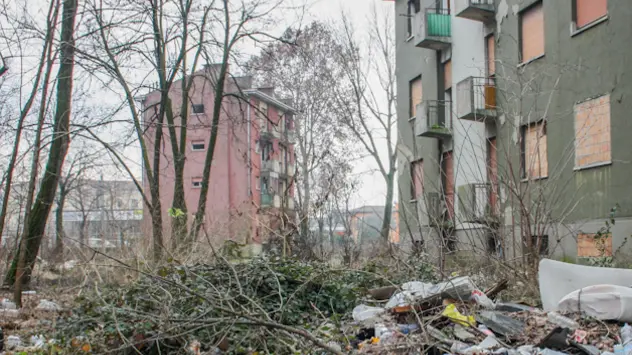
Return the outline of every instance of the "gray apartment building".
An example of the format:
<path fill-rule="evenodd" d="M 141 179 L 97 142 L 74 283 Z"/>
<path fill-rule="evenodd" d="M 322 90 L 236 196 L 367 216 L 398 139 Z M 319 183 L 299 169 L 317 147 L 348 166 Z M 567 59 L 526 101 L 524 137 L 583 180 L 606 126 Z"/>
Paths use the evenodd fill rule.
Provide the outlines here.
<path fill-rule="evenodd" d="M 626 114 L 632 107 L 632 100 L 628 99 L 632 83 L 626 72 L 632 61 L 626 40 L 632 37 L 632 3 L 624 0 L 395 0 L 398 84 L 400 232 L 423 240 L 431 255 L 442 256 L 467 250 L 479 255 L 509 258 L 540 254 L 559 258 L 580 259 L 626 253 L 626 240 L 632 233 L 632 187 L 628 186 L 628 176 L 632 176 L 632 150 L 626 147 L 627 135 L 632 133 L 632 123 Z"/>

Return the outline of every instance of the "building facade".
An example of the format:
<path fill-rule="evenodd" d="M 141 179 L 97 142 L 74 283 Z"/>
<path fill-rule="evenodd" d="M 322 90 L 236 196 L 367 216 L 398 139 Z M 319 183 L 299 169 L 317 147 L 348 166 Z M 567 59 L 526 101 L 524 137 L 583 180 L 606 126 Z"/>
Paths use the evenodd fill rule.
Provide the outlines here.
<path fill-rule="evenodd" d="M 632 33 L 627 21 L 632 5 L 624 0 L 481 0 L 419 1 L 397 0 L 395 8 L 398 20 L 396 27 L 398 78 L 399 105 L 400 151 L 400 199 L 402 206 L 402 223 L 415 226 L 428 246 L 436 241 L 443 251 L 473 249 L 505 258 L 534 254 L 576 259 L 609 256 L 621 250 L 631 233 L 632 198 L 625 178 L 632 170 L 629 163 L 632 152 L 625 148 L 625 137 L 632 127 L 625 114 L 631 104 L 625 98 L 632 87 L 624 72 L 630 59 L 624 44 Z M 440 119 L 442 105 L 451 118 Z M 417 87 L 414 80 L 420 76 L 422 85 Z"/>
<path fill-rule="evenodd" d="M 224 97 L 211 169 L 209 189 L 203 228 L 216 241 L 231 240 L 259 245 L 281 226 L 281 216 L 293 214 L 294 204 L 293 179 L 295 170 L 294 145 L 295 134 L 294 123 L 294 110 L 286 101 L 275 98 L 273 89 L 252 89 L 250 78 L 243 77 L 229 80 L 225 91 L 231 95 Z M 188 109 L 184 178 L 185 199 L 188 211 L 192 217 L 196 212 L 199 199 L 205 159 L 207 153 L 212 122 L 212 110 L 214 98 L 213 82 L 218 66 L 209 65 L 194 74 Z M 171 234 L 171 218 L 168 213 L 173 197 L 175 176 L 170 136 L 167 129 L 163 129 L 163 137 L 160 149 L 160 192 L 163 209 L 163 225 L 165 237 Z M 144 123 L 147 127 L 145 138 L 149 147 L 148 151 L 153 152 L 157 113 L 160 101 L 160 91 L 154 91 L 143 99 Z M 174 108 L 179 109 L 182 105 L 181 84 L 177 82 L 169 94 Z M 151 231 L 149 211 L 145 209 L 146 230 Z M 181 123 L 180 112 L 174 112 L 178 127 Z M 180 138 L 180 129 L 177 128 L 177 142 Z M 150 187 L 144 176 L 145 189 Z"/>

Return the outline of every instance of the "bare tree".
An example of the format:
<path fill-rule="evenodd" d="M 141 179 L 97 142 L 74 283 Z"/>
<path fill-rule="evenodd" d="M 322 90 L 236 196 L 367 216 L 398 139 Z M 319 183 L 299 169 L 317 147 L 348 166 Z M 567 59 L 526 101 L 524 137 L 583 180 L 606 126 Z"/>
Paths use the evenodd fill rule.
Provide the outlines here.
<path fill-rule="evenodd" d="M 32 270 L 41 242 L 49 213 L 54 199 L 69 143 L 70 115 L 71 109 L 74 66 L 74 40 L 75 22 L 78 6 L 77 0 L 64 0 L 62 10 L 60 60 L 59 70 L 57 80 L 57 91 L 56 110 L 54 118 L 54 131 L 45 172 L 35 201 L 25 220 L 25 230 L 20 246 L 18 256 L 14 260 L 5 280 L 15 280 L 14 287 L 15 291 L 14 296 L 16 303 L 21 304 L 21 285 L 29 281 Z"/>
<path fill-rule="evenodd" d="M 338 59 L 348 60 L 348 56 L 338 56 L 346 48 L 337 41 L 335 33 L 323 23 L 315 22 L 301 29 L 288 28 L 283 36 L 286 41 L 271 44 L 262 50 L 261 54 L 248 62 L 247 67 L 254 76 L 257 84 L 273 86 L 282 96 L 291 98 L 300 115 L 296 116 L 297 132 L 296 143 L 298 196 L 300 215 L 300 239 L 310 239 L 309 234 L 310 217 L 323 214 L 317 211 L 325 202 L 330 191 L 313 187 L 321 181 L 338 178 L 328 176 L 329 167 L 340 161 L 349 161 L 354 155 L 348 140 L 349 133 L 334 109 L 335 97 L 340 91 L 332 88 L 340 84 L 340 80 L 330 80 L 343 75 L 343 65 Z"/>
<path fill-rule="evenodd" d="M 397 138 L 396 131 L 397 116 L 396 111 L 395 45 L 392 20 L 388 14 L 381 18 L 373 7 L 367 42 L 361 42 L 348 18 L 343 16 L 340 34 L 340 40 L 345 49 L 338 54 L 349 56 L 340 61 L 345 64 L 342 78 L 329 78 L 333 80 L 342 80 L 346 84 L 343 91 L 338 91 L 336 106 L 343 121 L 366 152 L 376 164 L 386 186 L 386 194 L 384 204 L 384 215 L 380 233 L 384 242 L 388 242 L 390 234 L 394 192 L 397 153 L 395 147 Z"/>

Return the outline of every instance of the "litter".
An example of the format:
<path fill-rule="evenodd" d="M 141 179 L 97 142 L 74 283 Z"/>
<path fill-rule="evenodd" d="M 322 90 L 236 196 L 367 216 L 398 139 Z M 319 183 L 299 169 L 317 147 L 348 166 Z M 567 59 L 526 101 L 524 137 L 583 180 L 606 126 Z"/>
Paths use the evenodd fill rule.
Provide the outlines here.
<path fill-rule="evenodd" d="M 553 324 L 573 330 L 579 328 L 579 324 L 576 322 L 555 312 L 549 312 L 547 316 L 548 321 L 552 323 Z"/>
<path fill-rule="evenodd" d="M 449 304 L 442 313 L 442 315 L 448 318 L 452 321 L 458 324 L 465 326 L 476 326 L 476 319 L 472 316 L 465 316 L 460 313 L 456 308 L 455 304 Z"/>
<path fill-rule="evenodd" d="M 624 287 L 615 285 L 594 285 L 573 291 L 562 298 L 558 304 L 558 310 L 564 312 L 578 312 L 602 320 L 618 320 L 624 322 L 632 322 L 632 289 L 628 287 Z"/>
<path fill-rule="evenodd" d="M 57 304 L 51 301 L 46 300 L 42 298 L 39 303 L 35 309 L 37 310 L 44 311 L 61 311 L 61 307 Z"/>
<path fill-rule="evenodd" d="M 508 338 L 514 337 L 522 333 L 524 329 L 524 324 L 521 322 L 496 311 L 481 311 L 477 316 L 478 321 L 483 324 L 496 333 L 500 334 Z"/>
<path fill-rule="evenodd" d="M 589 286 L 606 284 L 622 286 L 626 287 L 632 285 L 632 270 L 628 269 L 607 268 L 595 267 L 565 263 L 547 259 L 542 259 L 539 264 L 539 271 L 538 275 L 540 292 L 542 304 L 544 311 L 556 311 L 560 300 L 570 293 Z"/>
<path fill-rule="evenodd" d="M 377 307 L 373 307 L 362 304 L 357 306 L 353 309 L 352 314 L 353 319 L 357 322 L 362 322 L 370 320 L 378 317 L 386 312 L 386 310 L 382 308 Z"/>

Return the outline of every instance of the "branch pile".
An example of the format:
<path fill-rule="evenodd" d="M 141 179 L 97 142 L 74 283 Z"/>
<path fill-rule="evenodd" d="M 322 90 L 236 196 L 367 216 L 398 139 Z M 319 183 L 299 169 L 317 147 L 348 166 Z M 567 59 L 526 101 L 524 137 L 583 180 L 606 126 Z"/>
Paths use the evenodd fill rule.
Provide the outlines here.
<path fill-rule="evenodd" d="M 220 258 L 204 265 L 186 266 L 173 264 L 161 268 L 154 274 L 146 274 L 129 285 L 96 288 L 90 295 L 76 299 L 77 307 L 70 316 L 60 321 L 57 337 L 62 346 L 70 348 L 89 344 L 93 352 L 112 351 L 147 354 L 196 352 L 198 346 L 205 350 L 218 348 L 229 353 L 246 354 L 255 352 L 286 353 L 313 353 L 317 348 L 336 353 L 334 344 L 349 344 L 349 338 L 340 330 L 343 323 L 351 319 L 350 312 L 369 288 L 379 285 L 396 285 L 411 279 L 433 279 L 431 269 L 421 262 L 410 263 L 417 267 L 400 270 L 373 263 L 360 270 L 336 269 L 326 264 L 302 262 L 290 259 L 267 259 L 262 258 L 240 263 L 229 263 Z"/>

